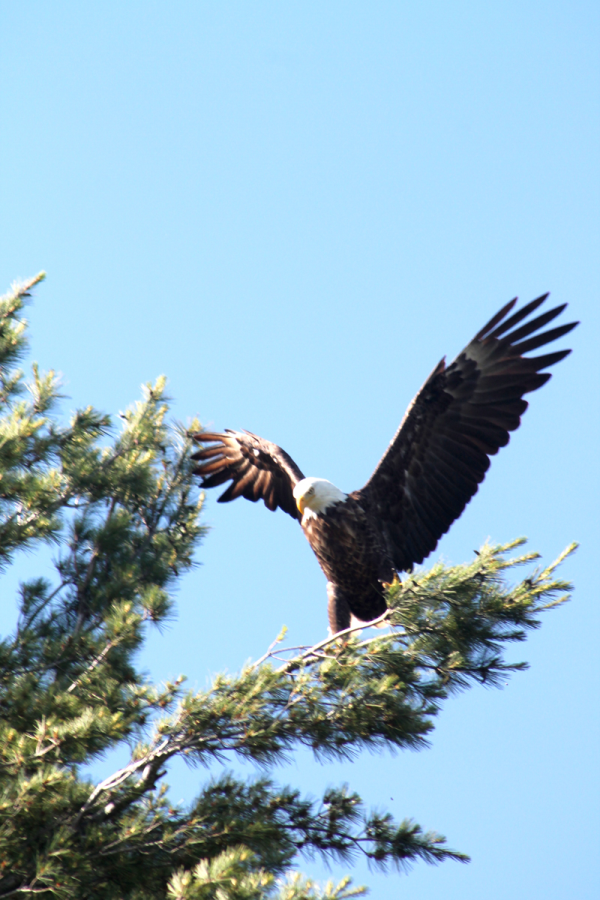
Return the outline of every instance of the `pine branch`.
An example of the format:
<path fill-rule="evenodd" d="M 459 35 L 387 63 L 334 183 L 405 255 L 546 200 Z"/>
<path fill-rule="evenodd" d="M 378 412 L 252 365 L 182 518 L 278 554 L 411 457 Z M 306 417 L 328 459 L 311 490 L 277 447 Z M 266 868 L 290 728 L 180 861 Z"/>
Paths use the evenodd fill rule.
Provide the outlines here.
<path fill-rule="evenodd" d="M 511 588 L 499 581 L 498 572 L 530 560 L 531 555 L 506 562 L 502 557 L 512 546 L 482 549 L 475 565 L 422 573 L 396 588 L 393 616 L 400 615 L 402 631 L 363 641 L 340 642 L 336 635 L 308 648 L 275 672 L 267 663 L 251 666 L 234 679 L 219 678 L 209 693 L 189 694 L 176 715 L 159 723 L 153 744 L 128 765 L 100 784 L 82 807 L 78 823 L 87 815 L 110 814 L 117 803 L 122 808 L 137 799 L 146 784 L 154 784 L 156 774 L 175 754 L 200 761 L 208 756 L 219 759 L 229 751 L 264 762 L 276 760 L 296 743 L 307 743 L 316 751 L 346 756 L 362 744 L 375 742 L 399 746 L 420 742 L 432 726 L 429 718 L 437 712 L 440 701 L 453 686 L 452 679 L 464 688 L 466 675 L 479 680 L 515 668 L 515 664 L 505 664 L 500 656 L 477 658 L 471 666 L 456 658 L 456 646 L 445 647 L 446 657 L 430 661 L 444 632 L 444 620 L 468 608 L 477 624 L 476 642 L 486 646 L 515 638 L 514 621 L 535 627 L 534 614 L 549 606 L 545 599 L 570 587 L 552 576 L 558 562 Z M 430 617 L 426 638 L 411 624 L 414 615 Z M 356 846 L 372 838 L 346 835 L 345 840 Z M 438 858 L 429 837 L 425 854 L 431 860 Z M 328 645 L 336 649 L 324 662 L 319 654 Z M 437 621 L 429 615 L 427 606 L 441 614 Z M 141 780 L 134 780 L 138 772 L 144 772 Z M 443 858 L 452 853 L 444 848 Z"/>

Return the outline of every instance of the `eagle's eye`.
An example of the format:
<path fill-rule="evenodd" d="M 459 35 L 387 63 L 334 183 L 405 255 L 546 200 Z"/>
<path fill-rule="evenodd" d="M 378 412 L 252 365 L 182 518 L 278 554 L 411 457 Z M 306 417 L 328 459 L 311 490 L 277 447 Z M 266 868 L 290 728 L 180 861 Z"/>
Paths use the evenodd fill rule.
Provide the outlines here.
<path fill-rule="evenodd" d="M 314 485 L 310 487 L 307 493 L 309 495 L 314 495 L 315 491 L 315 489 Z"/>

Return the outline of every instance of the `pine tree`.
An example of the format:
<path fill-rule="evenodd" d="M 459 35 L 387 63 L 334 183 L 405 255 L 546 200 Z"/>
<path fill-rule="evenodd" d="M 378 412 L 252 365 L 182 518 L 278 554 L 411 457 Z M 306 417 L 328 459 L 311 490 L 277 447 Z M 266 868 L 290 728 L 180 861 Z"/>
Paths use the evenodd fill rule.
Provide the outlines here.
<path fill-rule="evenodd" d="M 53 578 L 33 577 L 21 585 L 16 632 L 0 642 L 0 898 L 37 894 L 45 898 L 220 900 L 343 898 L 364 893 L 347 880 L 319 888 L 293 871 L 301 852 L 346 860 L 361 852 L 379 867 L 468 859 L 447 847 L 444 838 L 407 820 L 396 824 L 389 815 L 365 814 L 361 798 L 344 787 L 330 790 L 317 802 L 263 776 L 243 782 L 226 773 L 206 784 L 188 809 L 171 806 L 164 781 L 166 762 L 178 755 L 193 763 L 237 757 L 270 766 L 303 744 L 317 757 L 347 758 L 364 748 L 422 748 L 444 699 L 476 682 L 493 684 L 524 664 L 508 665 L 501 654 L 507 641 L 518 641 L 539 624 L 539 613 L 566 600 L 571 586 L 553 576 L 558 562 L 510 585 L 511 569 L 536 560 L 533 552 L 507 558 L 522 542 L 482 549 L 471 564 L 416 572 L 389 588 L 388 632 L 371 638 L 351 629 L 343 640 L 328 639 L 312 647 L 285 651 L 281 635 L 261 660 L 232 676 L 219 676 L 207 691 L 185 692 L 181 681 L 155 688 L 134 666 L 148 626 L 166 620 L 174 587 L 190 566 L 204 531 L 199 521 L 202 501 L 192 475 L 188 430 L 168 424 L 164 379 L 159 379 L 125 415 L 118 433 L 107 416 L 87 407 L 64 426 L 57 411 L 58 385 L 54 373 L 41 374 L 35 365 L 30 382 L 16 366 L 27 350 L 23 305 L 40 276 L 15 288 L 0 301 L 0 558 L 5 569 L 21 550 L 51 543 L 57 556 Z M 81 773 L 90 761 L 123 743 L 134 747 L 127 765 L 94 785 Z"/>

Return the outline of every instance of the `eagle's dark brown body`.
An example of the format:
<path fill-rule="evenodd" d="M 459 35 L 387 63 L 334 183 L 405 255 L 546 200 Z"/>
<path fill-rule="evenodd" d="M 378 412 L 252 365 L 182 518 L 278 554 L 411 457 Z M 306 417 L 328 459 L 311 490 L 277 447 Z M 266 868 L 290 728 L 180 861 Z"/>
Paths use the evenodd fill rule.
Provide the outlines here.
<path fill-rule="evenodd" d="M 328 580 L 329 618 L 333 632 L 349 626 L 351 613 L 362 621 L 372 621 L 385 610 L 384 583 L 392 580 L 394 572 L 406 571 L 429 555 L 478 489 L 490 464 L 490 457 L 508 442 L 528 404 L 522 397 L 550 380 L 550 374 L 542 371 L 564 358 L 571 351 L 561 350 L 534 357 L 524 355 L 567 334 L 577 322 L 540 331 L 564 310 L 564 304 L 528 320 L 549 295 L 541 296 L 514 313 L 515 298 L 491 319 L 448 367 L 442 359 L 411 403 L 393 439 L 365 487 L 347 496 L 325 479 L 306 478 L 289 455 L 278 446 L 248 432 L 200 433 L 193 438 L 206 446 L 194 454 L 203 487 L 210 488 L 232 481 L 218 501 L 226 502 L 240 496 L 254 501 L 262 499 L 271 511 L 279 507 L 300 522 Z"/>
<path fill-rule="evenodd" d="M 393 581 L 394 569 L 378 530 L 372 528 L 371 520 L 357 500 L 351 494 L 347 500 L 329 507 L 324 515 L 303 515 L 302 528 L 328 581 L 328 616 L 331 629 L 334 633 L 350 626 L 351 614 L 363 621 L 369 621 L 381 615 L 386 608 L 382 583 Z"/>

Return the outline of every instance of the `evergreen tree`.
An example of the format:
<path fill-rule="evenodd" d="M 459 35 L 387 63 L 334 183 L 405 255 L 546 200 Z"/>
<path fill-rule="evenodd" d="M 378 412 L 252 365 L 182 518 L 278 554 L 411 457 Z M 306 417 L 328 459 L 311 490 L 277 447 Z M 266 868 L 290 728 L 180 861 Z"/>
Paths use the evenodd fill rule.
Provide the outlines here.
<path fill-rule="evenodd" d="M 261 660 L 233 676 L 219 676 L 208 691 L 184 692 L 181 680 L 157 689 L 136 668 L 135 659 L 148 625 L 162 623 L 171 608 L 170 592 L 189 567 L 204 530 L 199 523 L 201 500 L 191 472 L 191 442 L 184 427 L 168 427 L 164 379 L 145 388 L 143 398 L 126 413 L 118 434 L 107 417 L 90 408 L 77 412 L 66 427 L 55 410 L 59 390 L 53 373 L 41 374 L 35 366 L 29 383 L 15 367 L 27 348 L 22 307 L 39 276 L 3 297 L 0 307 L 0 557 L 5 568 L 18 551 L 51 542 L 57 554 L 53 579 L 33 577 L 21 585 L 16 632 L 0 642 L 0 898 L 38 895 L 49 898 L 224 900 L 343 898 L 364 893 L 348 881 L 319 888 L 290 870 L 301 853 L 345 859 L 362 852 L 376 865 L 404 867 L 415 861 L 467 860 L 465 855 L 448 849 L 443 838 L 407 820 L 396 824 L 389 815 L 366 814 L 360 797 L 343 787 L 328 791 L 319 802 L 263 777 L 243 782 L 226 773 L 205 785 L 188 809 L 172 808 L 163 781 L 167 762 L 178 755 L 194 763 L 238 757 L 270 766 L 303 744 L 317 757 L 347 758 L 363 748 L 423 748 L 444 699 L 475 682 L 494 683 L 523 666 L 504 663 L 502 648 L 539 624 L 539 612 L 566 600 L 570 586 L 554 577 L 556 563 L 512 585 L 505 578 L 510 569 L 535 560 L 535 553 L 506 558 L 521 543 L 483 548 L 470 564 L 417 572 L 389 588 L 388 633 L 366 638 L 350 629 L 344 640 L 325 639 L 314 647 L 285 651 L 279 638 Z M 129 763 L 96 785 L 81 773 L 87 763 L 124 742 L 133 747 Z"/>

